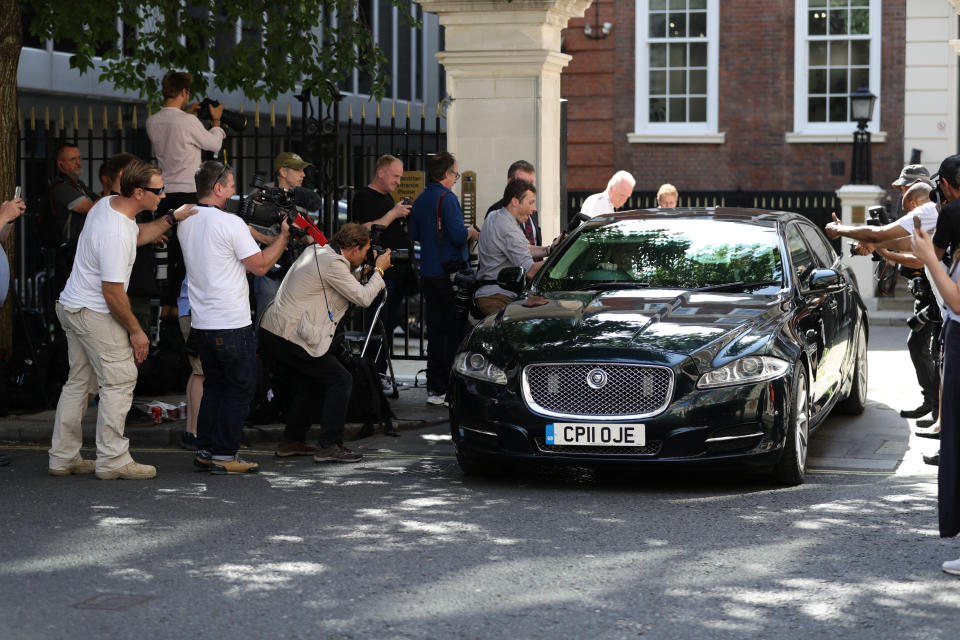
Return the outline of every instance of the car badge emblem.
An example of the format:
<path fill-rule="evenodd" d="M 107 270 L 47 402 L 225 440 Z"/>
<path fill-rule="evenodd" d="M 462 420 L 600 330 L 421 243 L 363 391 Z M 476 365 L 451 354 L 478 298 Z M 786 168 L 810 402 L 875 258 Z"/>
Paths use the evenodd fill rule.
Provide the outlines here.
<path fill-rule="evenodd" d="M 588 372 L 586 380 L 589 387 L 593 389 L 601 389 L 608 383 L 608 377 L 605 371 L 598 368 L 599 369 L 594 369 Z"/>

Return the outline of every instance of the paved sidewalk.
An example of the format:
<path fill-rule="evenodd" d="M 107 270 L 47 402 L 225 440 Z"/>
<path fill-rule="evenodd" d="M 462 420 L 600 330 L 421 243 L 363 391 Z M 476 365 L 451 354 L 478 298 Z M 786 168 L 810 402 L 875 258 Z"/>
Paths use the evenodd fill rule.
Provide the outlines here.
<path fill-rule="evenodd" d="M 417 428 L 444 423 L 449 419 L 447 407 L 435 407 L 426 404 L 425 361 L 411 360 L 394 362 L 394 370 L 399 386 L 399 398 L 390 400 L 395 419 L 394 423 L 400 430 Z M 9 416 L 0 419 L 0 447 L 5 443 L 34 444 L 49 445 L 51 440 L 55 409 L 35 413 Z M 180 434 L 185 430 L 185 421 L 181 419 L 140 426 L 128 424 L 124 432 L 133 446 L 161 446 L 178 444 Z M 246 444 L 278 441 L 283 430 L 283 424 L 264 424 L 246 427 L 244 431 L 244 440 Z M 94 445 L 97 414 L 97 407 L 93 406 L 88 409 L 83 422 L 84 444 Z M 185 399 L 182 393 L 148 398 L 138 396 L 133 403 L 142 408 L 153 399 L 176 405 Z M 353 440 L 357 438 L 363 425 L 359 423 L 347 423 L 345 431 L 345 440 Z M 315 427 L 307 437 L 314 440 L 320 431 Z M 382 433 L 382 425 L 377 425 L 376 433 Z"/>

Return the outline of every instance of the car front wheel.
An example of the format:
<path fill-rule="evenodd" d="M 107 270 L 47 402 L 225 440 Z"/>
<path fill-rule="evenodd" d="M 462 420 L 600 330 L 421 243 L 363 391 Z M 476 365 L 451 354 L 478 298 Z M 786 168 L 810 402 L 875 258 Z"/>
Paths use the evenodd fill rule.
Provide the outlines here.
<path fill-rule="evenodd" d="M 773 478 L 779 484 L 787 486 L 795 486 L 803 483 L 806 469 L 809 440 L 809 415 L 810 409 L 808 383 L 806 371 L 802 364 L 798 364 L 793 382 L 792 399 L 787 438 L 781 459 L 773 470 Z"/>

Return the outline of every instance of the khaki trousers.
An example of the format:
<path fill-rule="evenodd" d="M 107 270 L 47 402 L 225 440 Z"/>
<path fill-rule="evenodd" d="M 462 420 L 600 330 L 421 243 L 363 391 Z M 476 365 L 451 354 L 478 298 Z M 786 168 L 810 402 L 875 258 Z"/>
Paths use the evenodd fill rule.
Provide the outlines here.
<path fill-rule="evenodd" d="M 96 471 L 113 471 L 133 461 L 128 451 L 128 439 L 123 436 L 126 416 L 130 408 L 137 379 L 137 369 L 127 331 L 109 314 L 99 313 L 86 308 L 69 309 L 57 302 L 56 313 L 66 334 L 70 369 L 68 379 L 61 392 L 56 413 L 51 447 L 49 451 L 49 468 L 62 470 L 79 460 L 82 443 L 81 423 L 91 397 L 99 391 L 98 417 L 96 431 Z"/>
<path fill-rule="evenodd" d="M 481 313 L 485 317 L 498 312 L 509 304 L 515 298 L 502 294 L 495 294 L 476 298 L 476 306 Z"/>

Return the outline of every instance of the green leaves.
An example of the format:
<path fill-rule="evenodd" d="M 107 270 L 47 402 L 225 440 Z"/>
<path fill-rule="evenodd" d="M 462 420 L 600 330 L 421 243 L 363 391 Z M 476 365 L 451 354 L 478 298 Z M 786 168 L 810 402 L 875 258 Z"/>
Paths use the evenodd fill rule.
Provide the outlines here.
<path fill-rule="evenodd" d="M 154 105 L 162 104 L 159 80 L 171 68 L 193 74 L 193 93 L 202 96 L 210 89 L 242 92 L 250 101 L 270 101 L 287 92 L 307 91 L 328 101 L 338 93 L 337 86 L 357 69 L 372 77 L 371 95 L 378 100 L 383 97 L 388 79 L 381 71 L 386 60 L 373 38 L 372 30 L 356 0 L 273 0 L 269 3 L 253 0 L 107 0 L 89 3 L 72 0 L 22 0 L 26 15 L 34 15 L 28 26 L 33 35 L 60 43 L 72 42 L 70 64 L 83 72 L 99 72 L 99 79 L 138 93 Z M 410 16 L 410 0 L 391 0 L 403 15 Z"/>

